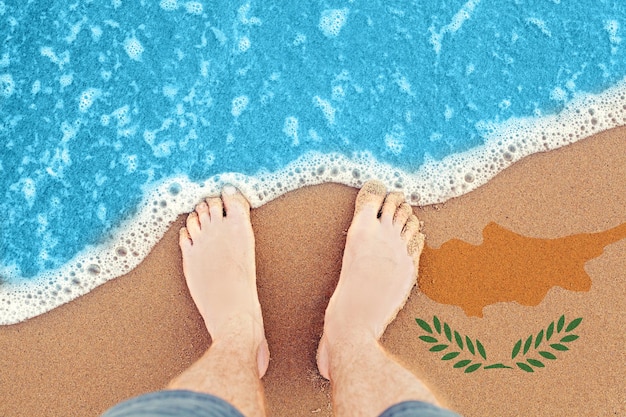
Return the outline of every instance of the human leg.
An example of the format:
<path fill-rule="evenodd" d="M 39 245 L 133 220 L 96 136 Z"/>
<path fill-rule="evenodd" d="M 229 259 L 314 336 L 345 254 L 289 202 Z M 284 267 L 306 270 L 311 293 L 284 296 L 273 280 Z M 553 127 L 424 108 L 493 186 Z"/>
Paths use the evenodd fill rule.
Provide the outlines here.
<path fill-rule="evenodd" d="M 357 196 L 354 219 L 348 233 L 339 282 L 326 310 L 323 336 L 318 351 L 318 368 L 323 376 L 331 380 L 335 413 L 339 416 L 377 416 L 393 405 L 405 401 L 416 400 L 436 405 L 435 398 L 426 386 L 414 375 L 403 367 L 386 352 L 378 342 L 387 325 L 393 320 L 406 301 L 416 280 L 419 257 L 423 247 L 424 237 L 419 231 L 420 226 L 410 207 L 398 192 L 387 195 L 384 185 L 372 181 L 365 184 Z"/>
<path fill-rule="evenodd" d="M 254 238 L 249 215 L 249 205 L 244 196 L 231 187 L 225 187 L 221 198 L 210 198 L 199 204 L 187 219 L 187 226 L 180 231 L 180 244 L 183 256 L 183 269 L 190 292 L 204 320 L 213 341 L 207 352 L 187 370 L 170 382 L 167 389 L 188 390 L 212 394 L 229 402 L 247 416 L 260 416 L 265 414 L 262 384 L 260 380 L 268 367 L 269 353 L 264 331 L 262 315 L 257 293 L 254 251 Z"/>

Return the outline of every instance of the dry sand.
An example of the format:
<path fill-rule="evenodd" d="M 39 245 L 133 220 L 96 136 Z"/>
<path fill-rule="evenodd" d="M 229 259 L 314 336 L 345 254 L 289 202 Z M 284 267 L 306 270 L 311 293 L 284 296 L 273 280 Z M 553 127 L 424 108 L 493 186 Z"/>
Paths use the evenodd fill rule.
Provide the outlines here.
<path fill-rule="evenodd" d="M 467 316 L 459 306 L 437 304 L 417 289 L 383 337 L 383 344 L 431 387 L 444 403 L 466 416 L 625 416 L 626 332 L 626 238 L 607 246 L 602 255 L 584 264 L 592 283 L 589 291 L 572 292 L 555 286 L 537 306 L 524 306 L 512 301 L 493 304 L 482 309 L 483 318 Z M 202 354 L 210 342 L 184 284 L 176 232 L 182 224 L 182 215 L 139 268 L 68 304 L 26 322 L 0 328 L 0 416 L 95 416 L 122 399 L 161 388 Z M 315 372 L 315 351 L 321 331 L 324 309 L 338 278 L 345 234 L 350 222 L 356 189 L 329 184 L 298 190 L 253 211 L 252 216 L 256 236 L 259 291 L 272 358 L 264 383 L 271 416 L 330 416 L 330 386 Z M 480 244 L 484 227 L 492 221 L 520 235 L 546 239 L 607 230 L 626 222 L 626 129 L 616 129 L 553 152 L 533 156 L 519 162 L 476 191 L 443 204 L 414 210 L 425 224 L 428 245 L 434 248 L 453 238 Z M 540 359 L 546 366 L 530 373 L 520 370 L 510 355 L 516 342 L 544 329 L 563 314 L 568 322 L 582 316 L 583 322 L 572 332 L 580 338 L 564 343 L 570 350 L 562 352 L 546 347 L 545 334 L 540 348 L 556 353 L 556 361 L 540 357 L 531 341 L 526 357 Z M 481 340 L 488 356 L 486 361 L 468 351 L 466 344 L 463 353 L 450 362 L 439 359 L 453 347 L 441 352 L 429 352 L 431 345 L 418 338 L 427 333 L 415 323 L 416 316 L 431 322 L 434 314 L 461 335 Z M 516 369 L 481 369 L 467 374 L 451 365 L 464 357 L 486 365 L 500 362 L 514 365 Z M 555 331 L 549 344 L 562 339 L 567 330 Z M 523 273 L 509 279 L 527 280 Z M 446 338 L 432 330 L 440 341 Z M 470 282 L 466 290 L 475 291 Z"/>

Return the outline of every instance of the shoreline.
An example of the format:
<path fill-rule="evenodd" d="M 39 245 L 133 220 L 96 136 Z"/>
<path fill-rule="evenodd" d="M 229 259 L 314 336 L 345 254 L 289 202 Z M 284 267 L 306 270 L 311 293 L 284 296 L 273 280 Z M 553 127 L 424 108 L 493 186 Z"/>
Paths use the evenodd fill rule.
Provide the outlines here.
<path fill-rule="evenodd" d="M 415 289 L 409 301 L 383 337 L 382 344 L 425 381 L 446 404 L 468 417 L 485 415 L 592 416 L 626 413 L 619 391 L 626 358 L 622 347 L 626 342 L 623 290 L 626 278 L 626 240 L 606 246 L 602 255 L 584 264 L 593 284 L 588 292 L 571 292 L 555 286 L 535 308 L 511 302 L 493 304 L 483 308 L 484 318 L 467 317 L 459 307 L 436 303 Z M 184 217 L 180 215 L 144 261 L 135 270 L 41 316 L 10 326 L 0 326 L 0 364 L 6 377 L 0 380 L 0 414 L 13 416 L 96 415 L 122 399 L 159 388 L 199 357 L 210 343 L 185 286 L 177 243 L 177 231 Z M 264 381 L 270 415 L 329 415 L 330 386 L 315 372 L 315 350 L 321 333 L 324 308 L 339 276 L 345 231 L 350 223 L 356 189 L 335 184 L 303 188 L 286 194 L 252 211 L 256 238 L 259 291 L 272 358 Z M 437 247 L 454 237 L 475 244 L 481 243 L 484 226 L 491 221 L 525 236 L 547 239 L 606 230 L 626 222 L 626 128 L 616 128 L 551 152 L 532 155 L 514 164 L 472 192 L 440 204 L 414 209 L 423 224 L 429 247 Z M 567 319 L 584 318 L 569 349 L 532 374 L 517 370 L 481 370 L 466 375 L 438 358 L 418 337 L 422 334 L 414 318 L 430 319 L 436 314 L 461 333 L 482 340 L 490 361 L 506 361 L 516 340 L 535 333 L 564 314 Z"/>
<path fill-rule="evenodd" d="M 7 282 L 0 286 L 0 325 L 11 324 L 39 315 L 70 301 L 119 276 L 119 271 L 132 271 L 147 256 L 178 216 L 191 210 L 203 196 L 216 195 L 226 182 L 239 188 L 255 208 L 272 201 L 289 192 L 293 192 L 304 186 L 317 185 L 330 182 L 358 187 L 369 178 L 381 179 L 391 189 L 402 189 L 410 205 L 439 204 L 475 191 L 518 162 L 536 154 L 556 150 L 583 140 L 595 132 L 608 131 L 626 123 L 626 109 L 608 104 L 621 102 L 620 97 L 626 96 L 626 77 L 614 86 L 598 94 L 583 94 L 572 99 L 561 112 L 555 115 L 514 119 L 498 124 L 484 123 L 482 127 L 486 141 L 485 145 L 447 157 L 440 161 L 427 160 L 416 173 L 408 173 L 377 161 L 369 153 L 349 158 L 336 154 L 308 154 L 289 164 L 280 171 L 251 177 L 239 174 L 225 173 L 197 184 L 183 178 L 173 178 L 163 181 L 146 195 L 138 206 L 136 214 L 105 236 L 105 242 L 94 246 L 90 244 L 62 266 L 24 282 L 12 282 L 10 277 L 16 275 L 15 271 L 0 271 L 3 275 L 8 276 Z"/>

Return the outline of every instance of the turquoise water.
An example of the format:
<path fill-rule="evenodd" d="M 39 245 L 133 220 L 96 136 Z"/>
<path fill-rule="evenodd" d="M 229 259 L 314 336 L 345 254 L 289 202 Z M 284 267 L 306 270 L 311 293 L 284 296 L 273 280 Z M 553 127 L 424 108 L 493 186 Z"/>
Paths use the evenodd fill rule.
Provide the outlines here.
<path fill-rule="evenodd" d="M 366 177 L 380 177 L 389 185 L 406 191 L 414 203 L 423 204 L 459 195 L 487 180 L 504 166 L 483 170 L 454 165 L 463 183 L 450 186 L 448 177 L 427 176 L 429 193 L 413 192 L 410 175 L 430 164 L 470 152 L 478 155 L 500 125 L 511 135 L 499 139 L 507 161 L 519 160 L 520 132 L 513 124 L 559 115 L 575 99 L 602 92 L 619 84 L 626 74 L 626 57 L 622 40 L 626 19 L 626 3 L 618 1 L 576 0 L 411 2 L 407 1 L 262 2 L 92 1 L 8 1 L 0 2 L 0 191 L 4 197 L 0 202 L 0 269 L 6 282 L 24 284 L 67 265 L 75 256 L 113 240 L 120 225 L 138 215 L 149 192 L 172 178 L 188 178 L 190 184 L 211 181 L 216 189 L 225 181 L 245 183 L 269 175 L 274 182 L 258 181 L 248 195 L 258 205 L 300 185 L 331 180 L 356 185 Z M 586 137 L 596 126 L 625 124 L 611 115 L 611 107 L 622 107 L 619 96 L 600 122 L 593 110 L 581 116 L 579 128 L 558 146 Z M 161 207 L 171 206 L 176 196 L 186 190 L 181 179 L 158 201 Z M 546 145 L 530 146 L 526 154 L 546 149 L 553 139 L 543 134 Z M 104 266 L 99 264 L 90 270 L 97 275 Z M 341 161 L 331 170 L 328 161 Z M 297 166 L 315 169 L 305 173 Z M 555 131 L 570 131 L 557 125 Z"/>

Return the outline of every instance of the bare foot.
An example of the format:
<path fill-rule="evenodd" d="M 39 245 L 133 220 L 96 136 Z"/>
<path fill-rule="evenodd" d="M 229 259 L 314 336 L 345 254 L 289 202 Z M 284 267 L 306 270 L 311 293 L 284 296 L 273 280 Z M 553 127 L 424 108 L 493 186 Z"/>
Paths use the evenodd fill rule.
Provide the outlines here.
<path fill-rule="evenodd" d="M 197 206 L 195 211 L 188 216 L 186 226 L 180 230 L 180 245 L 183 257 L 183 268 L 189 290 L 213 341 L 234 336 L 249 344 L 257 352 L 257 360 L 260 378 L 265 374 L 269 363 L 269 351 L 265 337 L 261 309 L 258 298 L 256 279 L 254 237 L 250 219 L 250 208 L 247 199 L 232 186 L 225 186 L 220 197 L 208 198 Z"/>
<path fill-rule="evenodd" d="M 368 335 L 377 340 L 404 305 L 416 280 L 419 257 L 423 248 L 424 237 L 419 231 L 420 225 L 409 204 L 405 202 L 402 193 L 387 193 L 383 184 L 376 181 L 369 181 L 362 187 L 357 197 L 354 217 L 348 233 L 339 282 L 325 312 L 324 334 L 319 345 L 317 360 L 319 372 L 326 378 L 330 379 L 329 371 L 330 351 L 335 342 L 348 338 L 355 332 Z"/>

